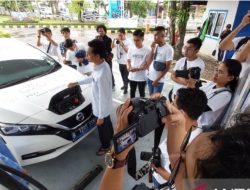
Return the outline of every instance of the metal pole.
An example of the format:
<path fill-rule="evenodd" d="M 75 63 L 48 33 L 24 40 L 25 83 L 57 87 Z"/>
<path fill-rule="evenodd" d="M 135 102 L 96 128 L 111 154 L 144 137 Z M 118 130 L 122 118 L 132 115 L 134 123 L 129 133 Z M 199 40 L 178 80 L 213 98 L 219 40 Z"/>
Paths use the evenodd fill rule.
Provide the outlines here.
<path fill-rule="evenodd" d="M 159 0 L 157 0 L 156 9 L 156 13 L 155 26 L 157 26 L 157 20 L 159 8 Z"/>

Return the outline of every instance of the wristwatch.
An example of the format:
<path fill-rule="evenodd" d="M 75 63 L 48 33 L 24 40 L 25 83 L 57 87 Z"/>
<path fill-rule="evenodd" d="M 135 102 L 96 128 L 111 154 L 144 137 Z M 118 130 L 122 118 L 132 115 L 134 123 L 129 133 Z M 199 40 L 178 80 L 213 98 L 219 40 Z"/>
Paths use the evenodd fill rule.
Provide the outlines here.
<path fill-rule="evenodd" d="M 120 160 L 116 159 L 115 154 L 112 152 L 107 152 L 105 156 L 105 164 L 106 164 L 108 168 L 115 169 L 123 167 L 125 164 L 126 166 L 127 160 L 127 158 L 123 160 Z"/>

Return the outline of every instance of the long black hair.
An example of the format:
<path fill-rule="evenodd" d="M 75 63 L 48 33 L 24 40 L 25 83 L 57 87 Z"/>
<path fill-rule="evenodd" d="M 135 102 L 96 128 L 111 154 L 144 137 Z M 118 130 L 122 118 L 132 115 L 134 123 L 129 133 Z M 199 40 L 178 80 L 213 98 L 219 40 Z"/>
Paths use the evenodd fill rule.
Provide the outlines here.
<path fill-rule="evenodd" d="M 229 75 L 234 77 L 233 80 L 229 81 L 228 84 L 229 87 L 232 92 L 235 92 L 235 90 L 237 86 L 239 77 L 242 67 L 241 63 L 237 60 L 233 59 L 227 59 L 222 62 L 223 65 L 224 63 L 227 68 L 228 72 Z"/>

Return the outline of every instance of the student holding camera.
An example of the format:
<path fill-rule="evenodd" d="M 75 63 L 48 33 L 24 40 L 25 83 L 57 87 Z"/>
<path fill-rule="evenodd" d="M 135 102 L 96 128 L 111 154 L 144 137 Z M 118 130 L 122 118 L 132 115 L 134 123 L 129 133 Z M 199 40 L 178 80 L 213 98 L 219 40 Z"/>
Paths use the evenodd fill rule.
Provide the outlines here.
<path fill-rule="evenodd" d="M 114 48 L 116 48 L 117 58 L 117 63 L 119 64 L 119 68 L 121 76 L 123 81 L 123 86 L 120 88 L 122 89 L 124 94 L 127 94 L 128 84 L 129 82 L 128 77 L 127 62 L 127 55 L 130 44 L 130 43 L 129 39 L 125 36 L 125 30 L 124 28 L 120 28 L 118 31 L 118 37 L 113 39 L 111 46 L 112 50 Z"/>
<path fill-rule="evenodd" d="M 229 179 L 231 180 L 236 178 L 241 179 L 247 179 L 250 175 L 250 165 L 248 164 L 250 156 L 249 145 L 250 147 L 250 114 L 243 114 L 237 115 L 234 126 L 230 128 L 217 130 L 219 131 L 202 133 L 195 138 L 190 145 L 187 146 L 188 142 L 193 131 L 191 130 L 186 131 L 185 122 L 186 124 L 185 113 L 181 110 L 168 103 L 167 104 L 168 109 L 171 113 L 162 119 L 168 131 L 167 136 L 167 145 L 172 171 L 169 179 L 171 184 L 175 184 L 176 190 L 191 189 L 197 188 L 197 186 L 185 188 L 184 183 L 185 178 L 191 185 L 194 179 Z M 100 184 L 100 190 L 123 190 L 124 181 L 125 163 L 119 167 L 115 168 L 106 168 L 104 175 Z M 117 120 L 116 131 L 120 131 L 126 129 L 128 126 L 128 115 L 134 109 L 130 104 L 130 100 L 128 100 L 117 110 Z M 133 144 L 131 146 L 119 154 L 114 156 L 116 160 L 121 161 L 126 160 L 128 153 L 133 147 Z"/>
<path fill-rule="evenodd" d="M 206 96 L 204 92 L 198 89 L 184 88 L 182 88 L 177 91 L 177 95 L 173 103 L 174 106 L 180 110 L 182 110 L 184 114 L 185 118 L 185 128 L 187 132 L 191 127 L 193 130 L 190 137 L 188 144 L 190 144 L 194 138 L 199 135 L 202 131 L 201 127 L 198 123 L 197 121 L 200 116 L 203 112 L 204 111 L 207 104 L 207 100 Z M 167 139 L 164 139 L 162 143 L 159 146 L 159 147 L 161 151 L 161 165 L 162 166 L 158 167 L 153 164 L 152 165 L 153 171 L 154 169 L 153 176 L 153 180 L 155 189 L 160 189 L 159 185 L 167 182 L 171 173 L 171 171 L 169 167 L 170 163 L 170 161 L 167 149 Z M 196 101 L 191 101 L 189 100 L 193 99 Z"/>
<path fill-rule="evenodd" d="M 42 47 L 43 51 L 44 51 L 48 54 L 52 56 L 58 56 L 58 52 L 57 51 L 58 45 L 52 38 L 52 30 L 51 32 L 50 28 L 46 27 L 45 28 L 38 30 L 37 42 L 37 46 L 40 47 Z M 42 41 L 41 38 L 43 36 L 45 37 L 47 41 Z"/>
<path fill-rule="evenodd" d="M 175 66 L 171 75 L 171 79 L 176 83 L 171 91 L 170 90 L 169 97 L 170 101 L 174 99 L 174 95 L 175 96 L 178 89 L 182 88 L 187 86 L 187 81 L 189 77 L 189 72 L 193 71 L 189 69 L 193 68 L 200 68 L 200 73 L 197 69 L 196 73 L 199 75 L 195 76 L 194 75 L 194 79 L 199 80 L 201 74 L 204 72 L 205 68 L 205 64 L 203 60 L 197 56 L 202 44 L 202 41 L 198 38 L 192 38 L 187 41 L 187 42 L 183 49 L 184 50 L 183 54 L 185 56 L 177 61 Z"/>
<path fill-rule="evenodd" d="M 229 59 L 220 63 L 214 72 L 213 79 L 213 81 L 206 84 L 200 88 L 200 89 L 204 91 L 208 99 L 208 103 L 205 111 L 198 120 L 200 124 L 203 128 L 210 128 L 213 124 L 218 124 L 225 109 L 228 104 L 229 104 L 233 94 L 234 93 L 237 86 L 238 81 L 241 70 L 241 63 L 238 61 L 233 59 Z M 196 81 L 191 78 L 188 81 L 188 87 L 192 87 L 195 88 L 195 85 Z"/>

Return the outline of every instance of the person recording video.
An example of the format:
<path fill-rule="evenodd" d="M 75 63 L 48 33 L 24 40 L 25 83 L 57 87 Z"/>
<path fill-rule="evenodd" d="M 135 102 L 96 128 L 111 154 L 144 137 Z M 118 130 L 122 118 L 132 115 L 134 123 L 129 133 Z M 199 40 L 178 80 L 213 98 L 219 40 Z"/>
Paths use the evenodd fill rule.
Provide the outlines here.
<path fill-rule="evenodd" d="M 116 38 L 114 38 L 111 44 L 111 48 L 113 49 L 116 48 L 116 52 L 117 62 L 119 65 L 119 70 L 122 78 L 123 84 L 124 85 L 120 88 L 122 89 L 124 94 L 127 94 L 128 90 L 128 85 L 129 81 L 128 76 L 127 61 L 127 55 L 129 47 L 131 43 L 129 39 L 126 36 L 125 28 L 119 28 L 118 30 L 118 34 Z"/>
<path fill-rule="evenodd" d="M 250 156 L 249 145 L 250 147 L 250 114 L 239 114 L 233 127 L 225 129 L 221 129 L 217 131 L 202 133 L 195 138 L 191 144 L 187 146 L 192 130 L 191 128 L 187 133 L 185 123 L 186 123 L 185 114 L 182 110 L 180 110 L 173 105 L 167 102 L 167 107 L 170 112 L 170 114 L 163 118 L 162 121 L 168 130 L 167 139 L 167 145 L 172 171 L 169 179 L 175 184 L 177 190 L 183 190 L 184 188 L 183 180 L 191 181 L 193 179 L 197 179 L 206 178 L 210 179 L 219 178 L 249 178 L 250 174 L 250 165 L 248 164 Z M 125 163 L 116 168 L 106 168 L 100 184 L 100 190 L 123 190 Z M 129 98 L 117 111 L 117 120 L 116 131 L 118 132 L 128 128 L 128 115 L 134 109 L 130 104 Z M 121 161 L 126 160 L 128 153 L 133 147 L 132 145 L 120 153 L 114 156 L 114 159 Z"/>
<path fill-rule="evenodd" d="M 199 125 L 197 121 L 199 117 L 203 112 L 204 111 L 207 104 L 207 98 L 204 92 L 198 89 L 184 88 L 180 88 L 177 92 L 177 94 L 173 104 L 175 107 L 184 112 L 185 120 L 186 120 L 185 124 L 185 128 L 187 132 L 192 127 L 192 131 L 188 144 L 190 144 L 194 138 L 195 139 L 202 131 L 202 126 Z M 161 153 L 160 162 L 160 166 L 158 167 L 153 163 L 152 162 L 153 174 L 153 181 L 155 189 L 161 189 L 159 185 L 167 182 L 169 178 L 171 172 L 169 167 L 170 163 L 169 156 L 167 150 L 167 139 L 165 138 L 159 146 Z M 196 101 L 191 101 L 189 100 L 193 99 Z"/>
<path fill-rule="evenodd" d="M 226 109 L 234 93 L 237 86 L 240 73 L 242 67 L 240 62 L 236 60 L 232 59 L 227 59 L 219 64 L 217 68 L 215 69 L 213 77 L 213 81 L 209 82 L 200 88 L 200 89 L 204 91 L 208 99 L 208 104 L 205 111 L 201 116 L 199 120 L 200 125 L 204 128 L 209 128 L 213 125 L 218 124 L 222 118 L 224 110 Z M 196 81 L 190 78 L 187 86 L 195 88 Z"/>
<path fill-rule="evenodd" d="M 193 76 L 191 75 L 196 81 L 200 79 L 200 75 L 204 72 L 205 68 L 205 64 L 203 60 L 199 57 L 197 55 L 202 45 L 202 41 L 198 38 L 192 38 L 188 40 L 186 44 L 183 48 L 183 55 L 185 56 L 177 61 L 175 66 L 171 75 L 171 79 L 176 83 L 171 91 L 170 90 L 169 97 L 169 101 L 174 100 L 174 96 L 175 96 L 178 89 L 182 88 L 187 86 L 187 81 L 189 77 L 189 74 L 194 73 Z"/>
<path fill-rule="evenodd" d="M 58 45 L 52 38 L 52 32 L 50 28 L 46 27 L 44 28 L 43 28 L 39 30 L 38 29 L 37 44 L 38 47 L 42 47 L 43 51 L 44 51 L 48 54 L 52 56 L 58 56 L 57 49 Z M 41 40 L 42 35 L 43 36 L 45 37 L 47 41 L 45 41 Z"/>

